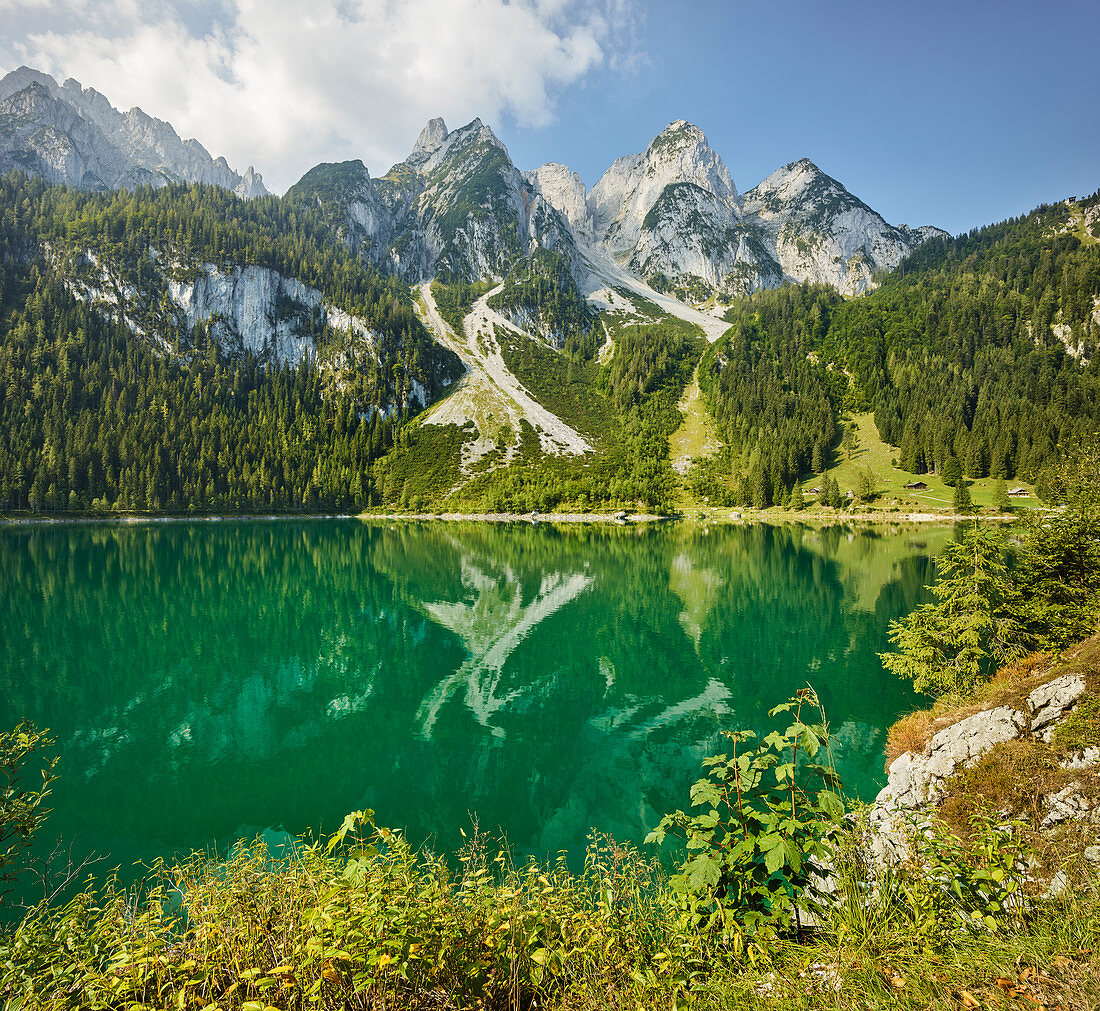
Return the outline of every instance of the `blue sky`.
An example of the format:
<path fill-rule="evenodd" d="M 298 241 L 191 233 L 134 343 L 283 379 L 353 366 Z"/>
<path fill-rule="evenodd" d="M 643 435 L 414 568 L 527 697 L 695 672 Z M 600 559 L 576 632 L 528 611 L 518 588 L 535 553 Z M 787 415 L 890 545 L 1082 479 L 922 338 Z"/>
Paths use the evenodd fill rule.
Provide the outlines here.
<path fill-rule="evenodd" d="M 242 169 L 253 163 L 273 189 L 281 192 L 316 162 L 360 157 L 376 175 L 407 153 L 427 118 L 442 114 L 452 128 L 478 116 L 493 126 L 522 168 L 551 160 L 569 163 L 591 186 L 616 156 L 640 150 L 669 122 L 682 117 L 701 125 L 743 191 L 786 162 L 807 156 L 894 223 L 936 224 L 955 232 L 1027 211 L 1039 203 L 1100 188 L 1100 4 L 1067 0 L 1048 3 L 924 2 L 657 3 L 650 0 L 309 0 L 0 0 L 0 72 L 23 63 L 98 88 L 119 108 L 139 105 Z"/>
<path fill-rule="evenodd" d="M 727 164 L 739 189 L 748 189 L 782 164 L 806 156 L 894 223 L 932 223 L 956 232 L 1021 213 L 1043 202 L 1100 189 L 1100 3 L 886 3 L 647 3 L 640 42 L 650 61 L 631 82 L 608 75 L 572 86 L 560 99 L 556 124 L 537 130 L 507 128 L 510 151 L 521 165 L 567 159 L 590 186 L 616 154 L 638 150 L 669 121 L 679 117 L 698 123 Z"/>

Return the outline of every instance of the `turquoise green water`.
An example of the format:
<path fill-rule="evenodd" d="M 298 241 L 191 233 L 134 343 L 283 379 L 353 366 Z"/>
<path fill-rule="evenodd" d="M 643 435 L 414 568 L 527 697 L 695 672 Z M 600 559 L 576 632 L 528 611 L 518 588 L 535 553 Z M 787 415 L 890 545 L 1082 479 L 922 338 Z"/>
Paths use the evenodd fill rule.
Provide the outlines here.
<path fill-rule="evenodd" d="M 477 524 L 401 524 L 291 520 L 0 528 L 0 723 L 30 718 L 55 732 L 63 758 L 50 828 L 81 851 L 94 850 L 120 864 L 229 841 L 270 828 L 296 833 L 334 828 L 347 811 L 368 805 L 379 820 L 448 851 L 460 843 L 459 828 L 502 829 L 520 853 L 580 852 L 592 827 L 638 842 L 665 810 L 684 805 L 702 757 L 716 750 L 721 728 L 767 727 L 766 710 L 809 681 L 817 688 L 840 742 L 839 767 L 850 789 L 867 798 L 881 785 L 884 728 L 914 700 L 878 663 L 888 622 L 921 602 L 934 555 L 950 531 L 885 535 L 794 529 L 667 526 L 653 530 Z"/>

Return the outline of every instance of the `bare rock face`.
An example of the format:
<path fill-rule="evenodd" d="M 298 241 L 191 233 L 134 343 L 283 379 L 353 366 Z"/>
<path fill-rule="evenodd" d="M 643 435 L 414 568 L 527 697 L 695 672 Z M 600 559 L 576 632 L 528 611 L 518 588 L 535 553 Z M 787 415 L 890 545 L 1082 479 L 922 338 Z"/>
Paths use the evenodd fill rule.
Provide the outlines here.
<path fill-rule="evenodd" d="M 661 132 L 643 152 L 617 158 L 588 194 L 583 214 L 579 204 L 579 179 L 562 166 L 546 166 L 529 175 L 548 201 L 565 215 L 578 238 L 598 244 L 640 278 L 655 283 L 659 277 L 674 288 L 734 296 L 789 280 L 831 283 L 847 294 L 857 294 L 870 287 L 874 272 L 895 267 L 903 257 L 928 237 L 947 234 L 928 225 L 918 229 L 892 225 L 806 159 L 784 166 L 746 194 L 739 194 L 728 169 L 697 126 L 678 119 Z"/>
<path fill-rule="evenodd" d="M 1071 710 L 1086 688 L 1084 677 L 1069 673 L 1034 689 L 1026 699 L 1027 713 L 1005 705 L 975 714 L 938 731 L 932 738 L 925 754 L 903 753 L 890 765 L 887 784 L 877 797 L 869 813 L 869 859 L 877 865 L 893 863 L 907 855 L 906 835 L 944 795 L 948 779 L 959 769 L 971 766 L 998 744 L 1030 735 L 1047 739 L 1057 722 Z M 1048 811 L 1040 826 L 1047 828 L 1069 819 L 1100 821 L 1100 813 L 1082 793 L 1080 783 L 1074 783 L 1044 799 Z M 1100 749 L 1092 748 L 1071 757 L 1062 768 L 1086 769 L 1100 761 Z"/>
<path fill-rule="evenodd" d="M 988 711 L 976 714 L 938 732 L 931 740 L 931 759 L 942 759 L 958 764 L 970 765 L 992 748 L 996 744 L 1017 738 L 1028 728 L 1029 720 L 1025 714 L 1006 706 L 1002 706 Z"/>
<path fill-rule="evenodd" d="M 578 173 L 559 163 L 547 163 L 533 171 L 525 172 L 524 176 L 544 199 L 563 214 L 576 237 L 590 241 L 594 239 L 593 224 L 588 211 L 586 186 Z"/>
<path fill-rule="evenodd" d="M 740 217 L 738 195 L 729 171 L 720 157 L 710 148 L 702 131 L 692 124 L 677 119 L 656 136 L 643 153 L 618 158 L 592 189 L 588 202 L 596 236 L 616 256 L 627 256 L 633 252 L 640 238 L 646 219 L 667 187 L 672 184 L 688 183 L 711 195 L 728 209 L 730 214 Z"/>
<path fill-rule="evenodd" d="M 425 125 L 418 138 L 412 152 L 407 160 L 409 164 L 418 165 L 427 160 L 434 152 L 438 150 L 447 139 L 449 135 L 445 122 L 442 118 L 437 117 L 432 119 Z"/>
<path fill-rule="evenodd" d="M 846 294 L 853 295 L 867 290 L 876 271 L 893 269 L 911 250 L 931 236 L 947 234 L 928 225 L 918 229 L 891 226 L 882 217 L 806 158 L 782 167 L 744 195 L 745 217 L 756 226 L 766 247 L 779 262 L 785 275 L 795 280 L 833 284 Z"/>
<path fill-rule="evenodd" d="M 999 708 L 976 714 L 938 732 L 932 739 L 928 756 L 918 756 L 908 752 L 896 759 L 890 767 L 888 783 L 875 802 L 897 809 L 917 809 L 937 801 L 943 793 L 945 780 L 960 766 L 972 765 L 996 744 L 1017 738 L 1028 728 L 1030 721 L 1027 715 L 1007 707 Z"/>
<path fill-rule="evenodd" d="M 1031 724 L 1031 731 L 1037 732 L 1060 717 L 1073 706 L 1086 687 L 1084 679 L 1079 675 L 1066 675 L 1034 690 L 1028 697 L 1027 701 L 1034 714 Z"/>
<path fill-rule="evenodd" d="M 260 176 L 250 167 L 243 177 L 230 168 L 224 158 L 215 159 L 195 140 L 182 140 L 169 123 L 148 116 L 139 107 L 121 113 L 100 93 L 68 78 L 61 86 L 50 76 L 22 66 L 0 80 L 0 173 L 16 168 L 55 182 L 83 189 L 131 188 L 140 185 L 162 186 L 170 182 L 196 182 L 217 185 L 249 198 L 268 194 Z"/>

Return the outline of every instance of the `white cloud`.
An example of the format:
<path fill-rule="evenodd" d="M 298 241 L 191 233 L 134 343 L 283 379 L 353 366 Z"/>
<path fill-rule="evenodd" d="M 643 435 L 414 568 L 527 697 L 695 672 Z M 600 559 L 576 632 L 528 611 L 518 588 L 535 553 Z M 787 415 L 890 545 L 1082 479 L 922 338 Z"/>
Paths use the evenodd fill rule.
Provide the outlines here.
<path fill-rule="evenodd" d="M 104 93 L 117 108 L 139 105 L 147 112 L 172 123 L 183 137 L 196 136 L 214 155 L 223 154 L 238 170 L 253 162 L 271 188 L 282 190 L 317 161 L 361 157 L 376 174 L 407 154 L 427 118 L 441 114 L 452 128 L 477 116 L 496 124 L 504 115 L 525 126 L 541 127 L 553 119 L 556 92 L 590 75 L 629 64 L 635 44 L 633 0 L 307 0 L 91 0 L 0 0 L 7 43 L 0 42 L 0 64 L 26 63 L 62 79 L 70 76 Z"/>

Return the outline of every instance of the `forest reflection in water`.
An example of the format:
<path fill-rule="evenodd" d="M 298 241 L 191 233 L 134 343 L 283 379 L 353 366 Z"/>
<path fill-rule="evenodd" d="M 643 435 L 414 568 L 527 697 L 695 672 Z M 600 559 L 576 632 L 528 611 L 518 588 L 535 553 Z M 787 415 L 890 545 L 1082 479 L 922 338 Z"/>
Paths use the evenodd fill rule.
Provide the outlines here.
<path fill-rule="evenodd" d="M 950 530 L 893 533 L 788 527 L 615 527 L 281 520 L 204 523 L 62 525 L 0 529 L 0 721 L 31 718 L 56 732 L 63 758 L 51 829 L 120 863 L 222 842 L 275 825 L 293 833 L 334 827 L 348 810 L 370 806 L 382 824 L 407 827 L 411 837 L 451 850 L 474 816 L 484 830 L 503 830 L 520 853 L 579 852 L 591 827 L 638 841 L 665 810 L 684 804 L 702 757 L 718 748 L 722 728 L 768 728 L 767 710 L 809 681 L 817 688 L 840 743 L 837 759 L 849 789 L 866 797 L 882 782 L 883 730 L 914 698 L 878 664 L 889 621 L 921 603 L 934 556 Z"/>

